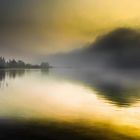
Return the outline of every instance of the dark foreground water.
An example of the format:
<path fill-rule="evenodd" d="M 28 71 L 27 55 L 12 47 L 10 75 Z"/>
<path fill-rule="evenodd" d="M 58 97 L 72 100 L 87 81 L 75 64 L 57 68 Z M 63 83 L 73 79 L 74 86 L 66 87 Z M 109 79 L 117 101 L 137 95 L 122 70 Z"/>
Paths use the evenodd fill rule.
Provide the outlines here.
<path fill-rule="evenodd" d="M 49 71 L 45 70 L 1 70 L 0 73 L 0 140 L 12 139 L 23 140 L 69 140 L 140 140 L 140 100 L 139 80 L 136 75 L 136 73 L 130 77 L 130 74 L 127 75 L 124 71 L 119 74 L 110 73 L 109 75 L 105 74 L 101 75 L 93 74 L 91 70 L 69 69 L 50 69 Z"/>

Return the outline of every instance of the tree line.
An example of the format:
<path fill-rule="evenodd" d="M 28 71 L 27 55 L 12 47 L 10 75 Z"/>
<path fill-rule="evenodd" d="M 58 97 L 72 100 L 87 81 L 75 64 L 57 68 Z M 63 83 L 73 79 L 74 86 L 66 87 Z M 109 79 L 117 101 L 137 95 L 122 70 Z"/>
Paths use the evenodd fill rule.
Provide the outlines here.
<path fill-rule="evenodd" d="M 37 64 L 33 65 L 34 64 L 25 63 L 24 61 L 20 60 L 11 59 L 7 61 L 6 61 L 4 57 L 0 57 L 0 69 L 9 68 L 25 68 L 29 69 L 33 68 L 37 69 L 38 68 L 45 69 L 50 68 L 50 66 L 48 62 L 42 62 L 41 64 Z"/>

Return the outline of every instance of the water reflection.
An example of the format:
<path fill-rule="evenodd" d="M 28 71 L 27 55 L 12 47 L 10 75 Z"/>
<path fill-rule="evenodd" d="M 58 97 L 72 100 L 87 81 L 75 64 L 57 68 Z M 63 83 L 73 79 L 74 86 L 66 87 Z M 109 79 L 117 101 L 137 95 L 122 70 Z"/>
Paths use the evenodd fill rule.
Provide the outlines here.
<path fill-rule="evenodd" d="M 61 69 L 57 70 L 53 69 L 54 70 L 50 72 L 53 74 L 55 74 L 59 77 L 65 77 L 65 78 L 70 80 L 75 81 L 84 85 L 85 86 L 89 87 L 94 90 L 97 90 L 99 96 L 106 99 L 110 102 L 114 104 L 116 104 L 120 106 L 128 106 L 140 100 L 140 80 L 139 71 L 116 71 L 100 72 L 96 72 L 91 69 Z"/>
<path fill-rule="evenodd" d="M 64 80 L 82 84 L 84 86 L 89 87 L 94 90 L 98 91 L 97 94 L 101 97 L 107 99 L 109 103 L 115 104 L 121 106 L 128 106 L 139 101 L 140 97 L 140 88 L 139 86 L 140 82 L 140 78 L 138 73 L 136 71 L 134 76 L 133 73 L 135 72 L 127 74 L 125 72 L 114 75 L 113 73 L 113 79 L 111 76 L 110 78 L 111 72 L 109 72 L 109 78 L 108 75 L 99 75 L 91 70 L 79 69 L 51 69 L 51 71 L 48 69 L 41 69 L 43 70 L 39 70 L 43 76 L 55 75 L 57 77 L 61 79 L 66 79 Z M 28 70 L 20 69 L 7 70 L 0 70 L 0 88 L 8 87 L 8 79 L 15 79 L 15 78 L 23 76 L 27 73 L 31 72 L 31 70 Z M 36 71 L 37 73 L 37 70 L 32 70 L 33 71 L 35 72 Z"/>
<path fill-rule="evenodd" d="M 9 76 L 11 78 L 16 78 L 17 76 L 20 77 L 24 75 L 25 74 L 25 70 L 23 69 L 19 70 L 7 70 L 6 72 L 7 76 Z"/>
<path fill-rule="evenodd" d="M 6 70 L 2 70 L 1 68 L 0 73 L 0 81 L 4 81 L 6 77 L 6 76 L 10 78 L 16 78 L 18 76 L 23 76 L 25 74 L 25 70 L 23 69 L 17 70 L 19 69 L 15 69 L 11 70 L 13 69 L 9 70 L 8 69 Z"/>
<path fill-rule="evenodd" d="M 69 124 L 74 127 L 73 129 L 75 130 L 75 125 L 77 122 L 80 128 L 76 128 L 76 131 L 80 131 L 81 126 L 86 126 L 83 132 L 87 133 L 86 132 L 92 129 L 95 134 L 100 130 L 102 130 L 94 137 L 102 136 L 104 137 L 109 136 L 112 138 L 115 132 L 115 138 L 117 139 L 119 135 L 124 137 L 120 139 L 135 138 L 140 139 L 140 102 L 136 99 L 139 98 L 139 90 L 133 90 L 133 95 L 131 89 L 125 93 L 120 93 L 124 90 L 129 89 L 124 86 L 121 88 L 116 87 L 112 89 L 101 88 L 99 80 L 96 76 L 91 74 L 90 72 L 86 74 L 82 72 L 80 74 L 79 70 L 66 69 L 60 70 L 56 69 L 48 71 L 33 70 L 27 71 L 26 70 L 20 71 L 1 71 L 2 82 L 8 83 L 8 85 L 0 89 L 0 118 L 13 118 L 25 120 L 34 120 L 34 119 L 47 121 L 52 121 L 61 122 Z M 124 100 L 130 105 L 128 106 L 119 106 L 123 104 Z M 108 93 L 111 89 L 112 94 Z M 63 127 L 67 128 L 65 124 Z M 104 134 L 106 131 L 108 135 Z M 102 95 L 105 97 L 107 98 L 103 98 Z"/>
<path fill-rule="evenodd" d="M 9 69 L 5 70 L 2 70 L 1 68 L 0 73 L 0 88 L 8 87 L 8 80 L 5 80 L 10 78 L 11 80 L 11 78 L 14 79 L 18 76 L 19 77 L 24 75 L 25 74 L 25 70 L 23 69 L 17 70 L 19 69 L 15 69 L 7 70 Z"/>

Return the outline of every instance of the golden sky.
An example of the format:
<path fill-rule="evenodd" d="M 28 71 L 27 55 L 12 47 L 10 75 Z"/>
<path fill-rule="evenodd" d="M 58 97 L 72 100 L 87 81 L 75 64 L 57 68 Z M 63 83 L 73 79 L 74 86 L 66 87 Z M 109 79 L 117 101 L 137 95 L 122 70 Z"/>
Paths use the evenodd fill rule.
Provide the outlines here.
<path fill-rule="evenodd" d="M 1 41 L 0 48 L 2 53 L 10 56 L 19 54 L 34 55 L 45 55 L 59 52 L 63 52 L 72 50 L 77 48 L 82 47 L 86 44 L 93 41 L 99 35 L 119 27 L 126 27 L 139 28 L 140 24 L 140 11 L 139 13 L 140 5 L 140 0 L 38 0 L 2 0 L 0 3 L 0 26 L 1 34 L 0 32 Z"/>

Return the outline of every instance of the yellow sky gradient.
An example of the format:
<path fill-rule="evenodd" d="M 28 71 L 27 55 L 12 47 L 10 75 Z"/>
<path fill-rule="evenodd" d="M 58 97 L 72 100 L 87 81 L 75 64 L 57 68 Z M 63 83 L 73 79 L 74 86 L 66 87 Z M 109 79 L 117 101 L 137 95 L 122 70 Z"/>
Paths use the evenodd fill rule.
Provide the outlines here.
<path fill-rule="evenodd" d="M 99 35 L 114 29 L 114 28 L 121 27 L 126 27 L 139 28 L 140 22 L 140 11 L 139 13 L 140 5 L 140 1 L 136 0 L 102 0 L 72 0 L 70 1 L 58 0 L 59 2 L 54 3 L 53 7 L 50 10 L 49 18 L 47 18 L 46 13 L 48 10 L 45 5 L 41 4 L 39 10 L 39 24 L 41 28 L 39 28 L 40 33 L 45 37 L 49 38 L 50 46 L 47 46 L 52 48 L 56 45 L 58 45 L 55 50 L 57 51 L 62 49 L 62 51 L 72 49 L 74 49 L 85 43 L 90 42 L 91 42 Z M 59 49 L 59 43 L 61 47 Z M 76 46 L 75 44 L 81 44 Z M 43 49 L 43 53 L 44 51 L 47 47 L 46 48 Z"/>
<path fill-rule="evenodd" d="M 126 27 L 139 28 L 140 24 L 140 0 L 45 0 L 47 1 L 41 0 L 40 1 L 34 0 L 29 1 L 23 1 L 23 3 L 9 8 L 10 14 L 6 17 L 8 24 L 8 28 L 4 28 L 5 32 L 6 40 L 10 45 L 17 46 L 23 50 L 27 50 L 36 54 L 45 55 L 60 52 L 65 52 L 81 47 L 85 46 L 85 44 L 92 42 L 96 39 L 97 36 L 105 33 L 116 28 L 122 27 Z M 14 28 L 10 25 L 11 22 L 17 24 Z M 13 14 L 11 14 L 14 10 L 11 12 L 12 7 L 16 12 Z"/>

